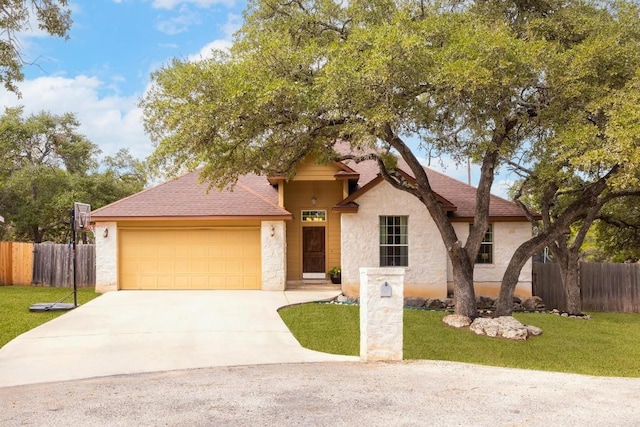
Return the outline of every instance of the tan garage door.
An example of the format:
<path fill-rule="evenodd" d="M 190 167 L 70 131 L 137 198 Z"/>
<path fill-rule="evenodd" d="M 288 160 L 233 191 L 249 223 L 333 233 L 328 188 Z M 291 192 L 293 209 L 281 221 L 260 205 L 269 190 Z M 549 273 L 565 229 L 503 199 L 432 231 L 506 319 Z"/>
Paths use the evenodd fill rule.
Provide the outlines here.
<path fill-rule="evenodd" d="M 120 229 L 119 240 L 120 289 L 260 289 L 261 279 L 260 234 L 259 228 L 224 229 Z"/>

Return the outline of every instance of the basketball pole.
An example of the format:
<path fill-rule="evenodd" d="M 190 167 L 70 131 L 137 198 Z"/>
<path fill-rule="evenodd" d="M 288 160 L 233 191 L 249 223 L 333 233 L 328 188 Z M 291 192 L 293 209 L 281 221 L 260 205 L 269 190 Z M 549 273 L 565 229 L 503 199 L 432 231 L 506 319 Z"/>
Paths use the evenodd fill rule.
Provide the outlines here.
<path fill-rule="evenodd" d="M 73 268 L 73 287 L 74 303 L 74 307 L 78 307 L 77 300 L 77 260 L 76 245 L 77 241 L 76 230 L 76 219 L 75 217 L 76 213 L 74 208 L 72 215 L 72 234 Z"/>

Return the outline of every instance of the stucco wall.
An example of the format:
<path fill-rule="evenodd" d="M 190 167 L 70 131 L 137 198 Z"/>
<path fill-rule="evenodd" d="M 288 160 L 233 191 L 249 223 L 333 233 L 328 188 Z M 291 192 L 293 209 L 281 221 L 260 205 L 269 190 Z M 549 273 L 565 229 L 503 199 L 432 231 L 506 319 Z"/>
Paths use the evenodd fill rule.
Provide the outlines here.
<path fill-rule="evenodd" d="M 261 248 L 262 270 L 262 290 L 284 290 L 286 283 L 286 230 L 284 221 L 262 221 L 261 226 Z"/>
<path fill-rule="evenodd" d="M 521 243 L 531 238 L 532 232 L 530 222 L 497 222 L 493 224 L 494 236 L 494 249 L 493 264 L 476 264 L 474 271 L 474 278 L 476 295 L 492 296 L 494 297 L 498 295 L 502 278 L 513 252 Z M 532 273 L 532 263 L 530 259 L 521 271 L 515 294 L 520 297 L 531 297 Z M 468 238 L 469 228 L 469 223 L 454 223 L 454 228 L 460 240 L 464 242 Z M 447 259 L 447 278 L 450 288 L 453 275 L 451 262 Z"/>
<path fill-rule="evenodd" d="M 341 217 L 342 231 L 341 241 L 342 245 L 341 265 L 342 269 L 342 289 L 346 295 L 357 295 L 359 291 L 360 267 L 379 267 L 379 219 L 380 215 L 395 216 L 408 216 L 409 266 L 405 269 L 404 288 L 404 296 L 421 296 L 443 298 L 447 295 L 446 256 L 445 249 L 435 224 L 422 203 L 410 194 L 396 190 L 384 181 L 358 198 L 359 210 L 356 214 L 343 213 Z"/>
<path fill-rule="evenodd" d="M 117 266 L 117 253 L 118 241 L 117 224 L 114 222 L 95 223 L 94 229 L 96 256 L 96 284 L 95 288 L 96 292 L 103 293 L 117 290 L 118 271 Z M 105 229 L 107 234 L 105 238 Z"/>

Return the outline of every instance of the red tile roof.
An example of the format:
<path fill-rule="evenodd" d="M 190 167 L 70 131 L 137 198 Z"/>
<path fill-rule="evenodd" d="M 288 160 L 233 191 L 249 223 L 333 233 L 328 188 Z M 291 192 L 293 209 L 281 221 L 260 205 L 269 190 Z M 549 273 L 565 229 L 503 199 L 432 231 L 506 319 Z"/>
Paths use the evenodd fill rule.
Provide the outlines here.
<path fill-rule="evenodd" d="M 155 219 L 174 218 L 194 219 L 253 218 L 290 219 L 292 214 L 278 206 L 278 191 L 269 183 L 268 178 L 251 174 L 241 177 L 232 191 L 213 188 L 208 191 L 208 184 L 198 182 L 199 171 L 195 171 L 173 180 L 133 195 L 96 210 L 92 214 L 93 219 L 100 221 L 130 219 Z M 447 208 L 452 219 L 456 220 L 471 220 L 475 213 L 475 188 L 429 168 L 425 168 L 433 190 L 441 197 L 443 204 L 455 208 Z M 525 220 L 522 211 L 516 204 L 492 194 L 490 204 L 490 218 L 504 220 Z M 379 171 L 375 161 L 370 160 L 359 163 L 344 161 L 346 171 L 353 171 L 359 174 L 359 189 L 378 177 Z M 410 167 L 400 158 L 397 165 L 412 177 Z M 336 148 L 342 153 L 348 146 L 343 143 L 337 143 Z M 357 201 L 357 197 L 350 197 L 349 202 Z"/>

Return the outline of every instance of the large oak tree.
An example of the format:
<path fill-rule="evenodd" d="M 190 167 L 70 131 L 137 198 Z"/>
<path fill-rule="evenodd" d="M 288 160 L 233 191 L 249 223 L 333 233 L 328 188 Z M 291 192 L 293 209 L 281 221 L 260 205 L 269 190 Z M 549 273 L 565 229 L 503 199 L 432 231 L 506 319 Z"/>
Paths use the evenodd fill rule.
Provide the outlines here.
<path fill-rule="evenodd" d="M 310 153 L 321 161 L 345 159 L 332 149 L 337 139 L 349 142 L 354 147 L 373 149 L 382 175 L 392 186 L 415 195 L 426 207 L 438 227 L 453 267 L 456 313 L 476 317 L 473 272 L 474 261 L 488 226 L 489 196 L 496 168 L 524 152 L 543 151 L 546 143 L 572 144 L 591 143 L 579 134 L 554 139 L 550 137 L 568 120 L 563 113 L 575 102 L 584 104 L 583 95 L 601 83 L 586 73 L 574 77 L 580 84 L 566 89 L 562 82 L 574 71 L 566 68 L 592 44 L 595 32 L 590 26 L 603 17 L 612 29 L 634 23 L 625 10 L 637 11 L 625 2 L 608 5 L 585 1 L 432 1 L 352 0 L 343 3 L 330 0 L 254 0 L 249 3 L 244 22 L 230 51 L 216 51 L 211 59 L 198 62 L 176 60 L 153 74 L 153 86 L 142 101 L 146 129 L 157 144 L 153 160 L 172 171 L 203 166 L 203 176 L 217 186 L 227 186 L 244 173 L 294 174 L 296 162 Z M 437 200 L 412 141 L 419 139 L 426 145 L 459 160 L 470 158 L 480 166 L 475 215 L 468 238 L 463 243 Z M 556 223 L 552 232 L 537 236 L 519 252 L 526 259 L 536 247 L 567 231 L 574 217 Z M 396 169 L 390 153 L 398 154 L 407 162 L 416 181 L 409 182 Z M 511 282 L 518 277 L 521 266 L 518 259 L 505 282 L 504 307 L 511 307 Z M 611 71 L 607 77 L 624 83 L 631 78 L 626 71 L 637 64 L 636 59 L 623 57 L 620 64 L 630 63 L 621 74 Z M 624 28 L 631 44 L 638 40 L 637 28 Z M 582 68 L 607 66 L 597 58 Z M 629 22 L 618 23 L 619 12 Z"/>

